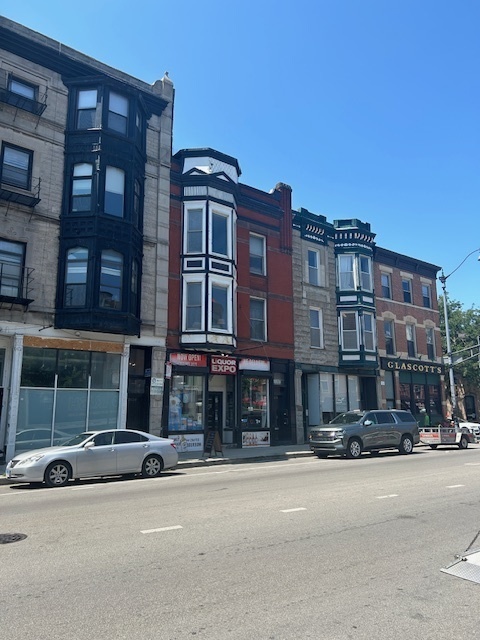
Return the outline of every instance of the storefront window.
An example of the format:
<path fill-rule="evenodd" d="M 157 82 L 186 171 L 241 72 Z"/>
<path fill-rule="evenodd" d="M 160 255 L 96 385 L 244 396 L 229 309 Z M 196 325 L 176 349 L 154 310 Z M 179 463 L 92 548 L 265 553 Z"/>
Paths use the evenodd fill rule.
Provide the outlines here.
<path fill-rule="evenodd" d="M 355 376 L 348 376 L 348 388 L 349 410 L 359 410 L 361 405 L 360 404 L 360 389 L 359 378 Z"/>
<path fill-rule="evenodd" d="M 395 399 L 394 380 L 394 376 L 393 372 L 385 371 L 385 383 L 386 405 L 386 409 L 395 409 Z"/>
<path fill-rule="evenodd" d="M 169 404 L 169 413 L 168 428 L 169 432 L 178 431 L 203 431 L 204 397 L 203 386 L 204 380 L 204 376 L 178 375 L 174 375 L 171 380 L 171 388 Z"/>
<path fill-rule="evenodd" d="M 242 386 L 241 419 L 243 428 L 261 429 L 269 427 L 268 414 L 268 380 L 264 378 L 254 377 L 242 377 Z"/>
<path fill-rule="evenodd" d="M 347 395 L 347 385 L 346 376 L 340 375 L 335 375 L 335 409 L 337 414 L 342 413 L 348 410 Z"/>

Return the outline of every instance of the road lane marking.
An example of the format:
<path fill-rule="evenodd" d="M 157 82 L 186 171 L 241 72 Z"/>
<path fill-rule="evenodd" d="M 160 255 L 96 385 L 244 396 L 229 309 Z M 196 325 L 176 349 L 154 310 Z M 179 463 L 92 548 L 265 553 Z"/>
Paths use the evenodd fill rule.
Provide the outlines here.
<path fill-rule="evenodd" d="M 398 494 L 389 494 L 387 495 L 377 496 L 377 499 L 384 499 L 388 498 L 399 497 Z"/>
<path fill-rule="evenodd" d="M 165 527 L 146 530 L 141 530 L 142 535 L 143 534 L 148 534 L 152 533 L 168 531 L 181 529 L 184 528 L 180 525 L 174 525 L 176 526 Z"/>
<path fill-rule="evenodd" d="M 445 487 L 450 489 L 454 488 L 458 488 L 466 486 L 462 484 L 457 484 L 455 485 L 450 485 Z"/>
<path fill-rule="evenodd" d="M 465 466 L 480 466 L 480 463 L 465 463 Z"/>
<path fill-rule="evenodd" d="M 307 510 L 307 509 L 303 507 L 298 507 L 300 508 L 295 508 L 280 510 L 281 512 L 285 513 L 289 513 L 294 512 Z"/>

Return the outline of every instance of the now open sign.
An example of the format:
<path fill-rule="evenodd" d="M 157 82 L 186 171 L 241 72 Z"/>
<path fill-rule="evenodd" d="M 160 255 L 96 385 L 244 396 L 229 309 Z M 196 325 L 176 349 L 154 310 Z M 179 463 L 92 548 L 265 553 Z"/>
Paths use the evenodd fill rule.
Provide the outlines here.
<path fill-rule="evenodd" d="M 231 375 L 235 375 L 237 372 L 237 363 L 236 359 L 226 356 L 211 356 L 210 361 L 210 370 L 212 374 Z"/>

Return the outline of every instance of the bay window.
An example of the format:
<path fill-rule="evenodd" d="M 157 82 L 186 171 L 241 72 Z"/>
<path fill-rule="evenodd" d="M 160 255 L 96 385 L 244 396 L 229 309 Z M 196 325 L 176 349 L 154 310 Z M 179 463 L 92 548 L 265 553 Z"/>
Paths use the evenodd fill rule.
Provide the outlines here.
<path fill-rule="evenodd" d="M 84 307 L 86 303 L 87 273 L 88 267 L 88 249 L 81 247 L 78 247 L 68 250 L 67 257 L 65 281 L 65 307 Z"/>
<path fill-rule="evenodd" d="M 339 282 L 338 282 L 340 290 L 351 290 L 355 289 L 354 261 L 354 254 L 345 254 L 339 256 L 338 262 L 339 268 Z"/>
<path fill-rule="evenodd" d="M 357 320 L 357 313 L 354 311 L 342 311 L 340 315 L 340 330 L 342 346 L 343 350 L 358 350 L 359 346 Z"/>
<path fill-rule="evenodd" d="M 120 310 L 122 307 L 122 292 L 123 270 L 123 256 L 115 251 L 109 250 L 104 250 L 101 255 L 100 292 L 100 296 L 99 303 L 100 307 Z"/>
<path fill-rule="evenodd" d="M 105 196 L 104 209 L 105 213 L 121 218 L 124 214 L 124 202 L 125 180 L 125 172 L 119 168 L 108 166 L 106 167 L 105 184 Z"/>

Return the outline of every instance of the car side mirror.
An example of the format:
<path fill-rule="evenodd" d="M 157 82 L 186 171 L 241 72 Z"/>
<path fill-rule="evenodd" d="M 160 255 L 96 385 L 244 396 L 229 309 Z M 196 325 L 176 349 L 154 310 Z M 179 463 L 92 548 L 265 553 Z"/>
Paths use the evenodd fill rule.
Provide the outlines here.
<path fill-rule="evenodd" d="M 84 449 L 87 450 L 89 450 L 95 446 L 95 443 L 93 441 L 89 441 L 84 445 Z"/>
<path fill-rule="evenodd" d="M 371 426 L 373 423 L 373 421 L 371 420 L 365 420 L 363 424 L 365 426 Z"/>

